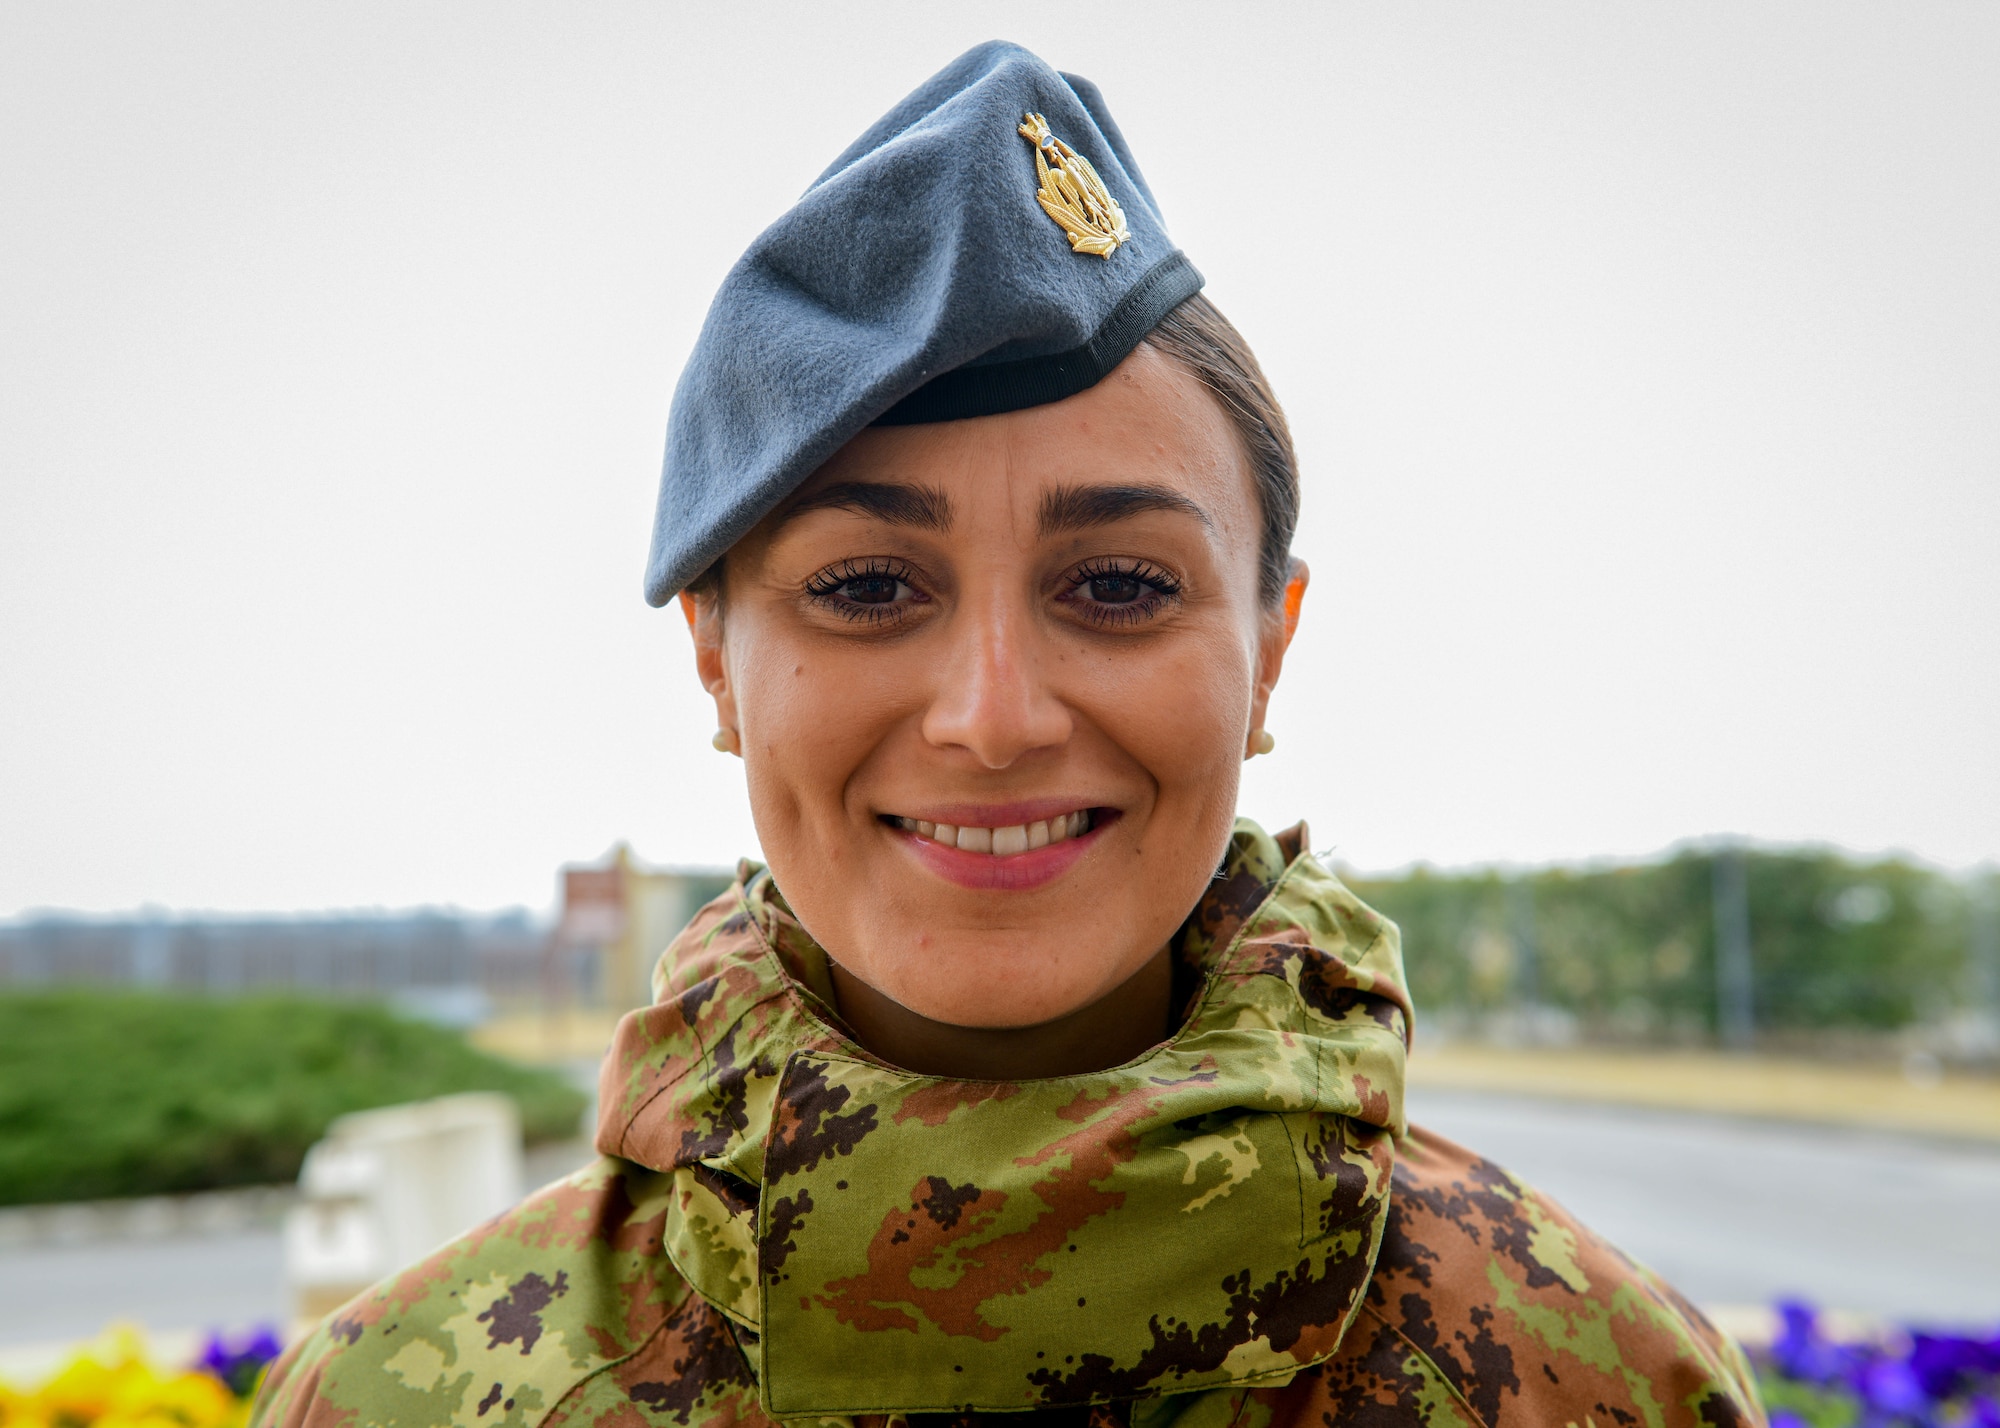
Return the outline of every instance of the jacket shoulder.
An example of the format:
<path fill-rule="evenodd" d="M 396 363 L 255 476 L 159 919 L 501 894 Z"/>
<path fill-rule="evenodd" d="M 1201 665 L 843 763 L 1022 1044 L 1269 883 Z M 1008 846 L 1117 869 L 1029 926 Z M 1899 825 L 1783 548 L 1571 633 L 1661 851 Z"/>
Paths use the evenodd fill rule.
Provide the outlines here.
<path fill-rule="evenodd" d="M 334 1312 L 274 1366 L 252 1411 L 252 1425 L 273 1425 L 524 1425 L 575 1419 L 569 1410 L 601 1379 L 620 1383 L 638 1370 L 642 1377 L 613 1390 L 623 1402 L 646 1402 L 646 1370 L 669 1356 L 652 1390 L 665 1401 L 726 1389 L 730 1371 L 749 1377 L 726 1327 L 685 1285 L 660 1249 L 668 1197 L 667 1176 L 606 1156 L 452 1243 Z"/>
<path fill-rule="evenodd" d="M 1676 1291 L 1587 1229 L 1556 1204 L 1492 1163 L 1444 1138 L 1414 1126 L 1398 1146 L 1390 1209 L 1378 1262 L 1367 1295 L 1337 1355 L 1279 1388 L 1257 1393 L 1266 1428 L 1297 1421 L 1488 1428 L 1538 1428 L 1567 1424 L 1644 1424 L 1667 1428 L 1744 1428 L 1765 1423 L 1748 1366 L 1737 1347 Z"/>

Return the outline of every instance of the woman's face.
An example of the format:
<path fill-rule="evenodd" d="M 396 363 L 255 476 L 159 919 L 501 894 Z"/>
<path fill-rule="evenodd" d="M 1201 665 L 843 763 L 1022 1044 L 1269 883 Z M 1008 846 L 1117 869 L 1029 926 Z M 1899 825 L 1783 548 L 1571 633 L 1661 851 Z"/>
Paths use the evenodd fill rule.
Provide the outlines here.
<path fill-rule="evenodd" d="M 801 922 L 846 972 L 919 1017 L 966 1028 L 1034 1027 L 1091 1006 L 1138 974 L 1170 938 L 1212 877 L 1232 826 L 1240 766 L 1280 668 L 1290 620 L 1258 599 L 1260 509 L 1246 455 L 1217 400 L 1179 365 L 1143 345 L 1098 386 L 1062 402 L 989 418 L 865 430 L 728 554 L 722 599 L 687 600 L 701 673 L 724 727 L 738 732 L 758 834 L 776 880 Z M 1295 620 L 1303 567 L 1285 604 Z"/>

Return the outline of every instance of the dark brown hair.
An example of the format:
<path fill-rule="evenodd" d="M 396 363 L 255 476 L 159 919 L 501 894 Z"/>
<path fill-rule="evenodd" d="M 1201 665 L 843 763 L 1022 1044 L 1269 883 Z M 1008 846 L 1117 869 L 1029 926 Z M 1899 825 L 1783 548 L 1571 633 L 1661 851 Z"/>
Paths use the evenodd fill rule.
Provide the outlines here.
<path fill-rule="evenodd" d="M 1299 484 L 1295 451 L 1285 415 L 1255 356 L 1237 329 L 1208 299 L 1198 293 L 1173 308 L 1142 341 L 1178 363 L 1213 393 L 1236 429 L 1250 461 L 1262 516 L 1258 591 L 1266 606 L 1276 606 L 1283 598 L 1292 562 L 1290 547 L 1299 512 Z M 695 595 L 720 595 L 724 557 L 716 560 L 686 588 Z"/>
<path fill-rule="evenodd" d="M 1237 430 L 1249 458 L 1262 515 L 1259 592 L 1267 606 L 1282 601 L 1292 563 L 1290 548 L 1298 517 L 1300 491 L 1295 450 L 1284 413 L 1254 354 L 1236 328 L 1207 298 L 1198 293 L 1175 307 L 1142 341 L 1178 362 L 1215 395 Z"/>

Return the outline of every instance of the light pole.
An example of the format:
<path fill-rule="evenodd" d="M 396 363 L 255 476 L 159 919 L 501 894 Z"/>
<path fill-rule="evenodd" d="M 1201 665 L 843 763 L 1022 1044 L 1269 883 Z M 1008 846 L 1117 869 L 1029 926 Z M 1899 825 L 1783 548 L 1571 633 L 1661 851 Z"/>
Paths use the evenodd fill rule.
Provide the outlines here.
<path fill-rule="evenodd" d="M 2000 1037 L 2000 871 L 1989 869 L 1973 878 L 1970 886 L 1969 991 L 1985 1025 L 1985 1035 L 1991 1040 Z"/>
<path fill-rule="evenodd" d="M 1712 898 L 1715 929 L 1718 1027 L 1723 1043 L 1734 1050 L 1749 1050 L 1754 1040 L 1754 986 L 1746 864 L 1741 847 L 1727 841 L 1719 846 L 1712 866 Z"/>
<path fill-rule="evenodd" d="M 1514 947 L 1514 979 L 1516 998 L 1531 1024 L 1531 1033 L 1539 1028 L 1534 1024 L 1540 1004 L 1538 953 L 1534 891 L 1526 874 L 1515 878 L 1508 886 L 1508 913 Z"/>

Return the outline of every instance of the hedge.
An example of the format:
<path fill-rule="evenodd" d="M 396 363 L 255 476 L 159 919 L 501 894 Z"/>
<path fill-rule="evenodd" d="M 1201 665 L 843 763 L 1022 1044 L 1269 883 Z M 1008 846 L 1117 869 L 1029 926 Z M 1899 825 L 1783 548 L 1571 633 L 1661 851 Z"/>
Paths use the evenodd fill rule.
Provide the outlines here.
<path fill-rule="evenodd" d="M 558 1139 L 576 1134 L 586 1097 L 557 1074 L 511 1064 L 471 1047 L 455 1032 L 400 1018 L 377 1006 L 287 997 L 229 999 L 103 991 L 0 995 L 0 1205 L 171 1193 L 293 1180 L 307 1150 L 334 1118 L 350 1111 L 472 1090 L 505 1092 L 517 1101 L 528 1140 Z"/>

